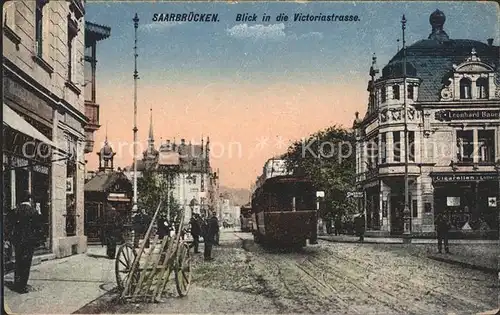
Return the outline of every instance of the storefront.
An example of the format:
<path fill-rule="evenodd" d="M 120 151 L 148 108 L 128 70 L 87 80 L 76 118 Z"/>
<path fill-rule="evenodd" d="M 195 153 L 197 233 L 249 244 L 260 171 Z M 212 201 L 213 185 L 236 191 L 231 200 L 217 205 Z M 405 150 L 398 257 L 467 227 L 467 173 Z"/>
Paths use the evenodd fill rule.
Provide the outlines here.
<path fill-rule="evenodd" d="M 131 216 L 132 202 L 132 194 L 133 192 L 131 183 L 123 172 L 116 172 L 101 172 L 85 183 L 85 234 L 89 242 L 95 242 L 100 241 L 101 225 L 108 209 L 113 206 L 122 218 L 122 222 L 128 222 Z"/>
<path fill-rule="evenodd" d="M 4 185 L 3 194 L 3 217 L 21 202 L 20 197 L 23 191 L 29 190 L 32 194 L 33 204 L 41 215 L 42 225 L 40 236 L 39 246 L 34 254 L 50 253 L 52 248 L 51 235 L 51 216 L 50 205 L 51 195 L 50 191 L 51 183 L 51 154 L 55 144 L 48 138 L 50 134 L 45 135 L 5 104 L 3 110 L 4 117 L 2 134 L 3 140 L 3 181 Z M 7 264 L 12 257 L 10 243 L 7 237 L 9 231 L 4 230 L 4 248 L 8 248 L 4 257 Z"/>
<path fill-rule="evenodd" d="M 452 226 L 452 231 L 460 231 L 464 233 L 478 231 L 493 231 L 498 229 L 498 219 L 496 202 L 498 191 L 498 174 L 494 172 L 468 173 L 462 172 L 449 172 L 447 173 L 431 173 L 434 189 L 434 210 L 436 215 L 444 212 L 450 219 Z"/>

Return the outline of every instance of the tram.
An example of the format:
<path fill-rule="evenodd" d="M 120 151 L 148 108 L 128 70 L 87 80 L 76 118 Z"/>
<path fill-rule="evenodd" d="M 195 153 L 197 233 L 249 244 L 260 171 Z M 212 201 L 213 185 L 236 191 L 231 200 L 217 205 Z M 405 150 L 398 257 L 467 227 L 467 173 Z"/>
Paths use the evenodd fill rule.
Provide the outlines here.
<path fill-rule="evenodd" d="M 253 232 L 255 242 L 270 245 L 275 245 L 297 247 L 303 247 L 307 245 L 307 238 L 310 244 L 317 244 L 317 212 L 316 199 L 317 193 L 312 182 L 308 179 L 291 175 L 284 175 L 282 176 L 277 176 L 266 179 L 253 193 L 251 206 L 254 220 L 254 227 Z"/>
<path fill-rule="evenodd" d="M 253 224 L 252 215 L 252 209 L 250 205 L 249 204 L 247 205 L 241 206 L 240 211 L 240 217 L 241 231 L 244 232 L 250 232 L 252 229 Z"/>

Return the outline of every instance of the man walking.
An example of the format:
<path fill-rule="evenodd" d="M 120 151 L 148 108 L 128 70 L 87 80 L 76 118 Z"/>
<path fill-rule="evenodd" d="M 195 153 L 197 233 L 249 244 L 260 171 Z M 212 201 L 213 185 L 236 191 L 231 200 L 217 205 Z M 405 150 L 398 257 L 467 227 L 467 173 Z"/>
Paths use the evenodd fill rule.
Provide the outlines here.
<path fill-rule="evenodd" d="M 196 213 L 191 217 L 190 222 L 190 231 L 193 238 L 193 242 L 190 246 L 190 248 L 194 247 L 194 253 L 199 253 L 199 239 L 201 232 L 201 227 L 199 215 Z"/>
<path fill-rule="evenodd" d="M 40 214 L 36 211 L 32 205 L 31 194 L 26 190 L 21 197 L 21 202 L 17 208 L 9 212 L 7 216 L 7 223 L 10 233 L 10 238 L 15 250 L 15 271 L 14 290 L 19 293 L 27 293 L 28 289 L 27 285 L 34 251 L 39 240 L 41 224 Z"/>
<path fill-rule="evenodd" d="M 354 223 L 357 236 L 359 236 L 359 241 L 362 242 L 364 241 L 365 225 L 365 218 L 363 214 L 360 215 L 359 215 L 354 219 Z"/>
<path fill-rule="evenodd" d="M 442 254 L 442 245 L 444 239 L 444 243 L 445 251 L 449 255 L 448 235 L 450 224 L 449 220 L 446 214 L 442 212 L 438 214 L 436 221 L 436 227 L 438 242 L 438 252 Z"/>
<path fill-rule="evenodd" d="M 104 238 L 105 244 L 107 248 L 107 255 L 109 259 L 114 259 L 116 254 L 116 248 L 118 240 L 121 239 L 121 228 L 122 228 L 120 220 L 119 215 L 115 208 L 111 206 L 106 213 L 105 221 L 104 226 Z"/>
<path fill-rule="evenodd" d="M 205 261 L 210 261 L 214 259 L 211 256 L 212 248 L 216 243 L 216 236 L 218 235 L 219 231 L 219 224 L 218 220 L 216 216 L 216 212 L 213 212 L 211 217 L 208 219 L 207 230 L 204 237 L 204 241 L 205 245 L 204 250 L 204 257 Z"/>
<path fill-rule="evenodd" d="M 342 223 L 341 220 L 341 215 L 339 214 L 337 214 L 335 218 L 335 227 L 334 225 L 335 230 L 335 234 L 336 236 L 341 234 Z"/>

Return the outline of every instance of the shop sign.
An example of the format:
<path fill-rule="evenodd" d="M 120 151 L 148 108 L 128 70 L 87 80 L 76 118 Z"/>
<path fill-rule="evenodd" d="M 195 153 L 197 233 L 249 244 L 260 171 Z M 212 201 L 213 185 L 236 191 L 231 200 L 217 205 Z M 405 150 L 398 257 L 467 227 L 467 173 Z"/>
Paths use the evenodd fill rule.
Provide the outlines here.
<path fill-rule="evenodd" d="M 347 198 L 353 197 L 354 198 L 362 198 L 364 197 L 364 193 L 359 191 L 355 191 L 351 192 L 348 192 L 347 194 Z"/>
<path fill-rule="evenodd" d="M 18 167 L 26 167 L 29 165 L 29 161 L 26 159 L 21 157 L 13 156 L 12 159 L 11 166 L 15 168 Z"/>
<path fill-rule="evenodd" d="M 433 176 L 433 182 L 468 182 L 481 181 L 496 180 L 499 176 L 495 174 L 450 174 L 448 175 L 441 175 Z"/>
<path fill-rule="evenodd" d="M 48 167 L 43 165 L 36 164 L 34 165 L 33 166 L 33 171 L 44 174 L 48 175 L 49 173 L 49 169 Z"/>
<path fill-rule="evenodd" d="M 497 207 L 497 201 L 496 197 L 488 197 L 488 206 L 491 207 Z"/>
<path fill-rule="evenodd" d="M 460 197 L 447 197 L 447 206 L 453 207 L 460 206 Z"/>
<path fill-rule="evenodd" d="M 492 119 L 496 120 L 500 119 L 500 110 L 442 110 L 435 113 L 435 119 L 441 121 L 464 120 L 488 120 Z"/>
<path fill-rule="evenodd" d="M 125 198 L 126 196 L 126 194 L 124 193 L 109 193 L 108 198 Z"/>

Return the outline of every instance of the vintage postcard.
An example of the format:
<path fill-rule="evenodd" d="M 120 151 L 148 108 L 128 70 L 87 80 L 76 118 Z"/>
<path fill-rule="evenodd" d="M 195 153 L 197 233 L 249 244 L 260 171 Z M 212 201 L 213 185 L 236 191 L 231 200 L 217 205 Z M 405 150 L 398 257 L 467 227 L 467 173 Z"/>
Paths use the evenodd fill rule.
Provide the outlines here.
<path fill-rule="evenodd" d="M 46 0 L 26 1 L 6 1 L 2 6 L 3 72 L 2 196 L 3 216 L 3 304 L 6 314 L 95 314 L 102 313 L 209 314 L 499 314 L 500 123 L 500 6 L 496 2 L 310 1 L 246 1 L 202 2 Z"/>

